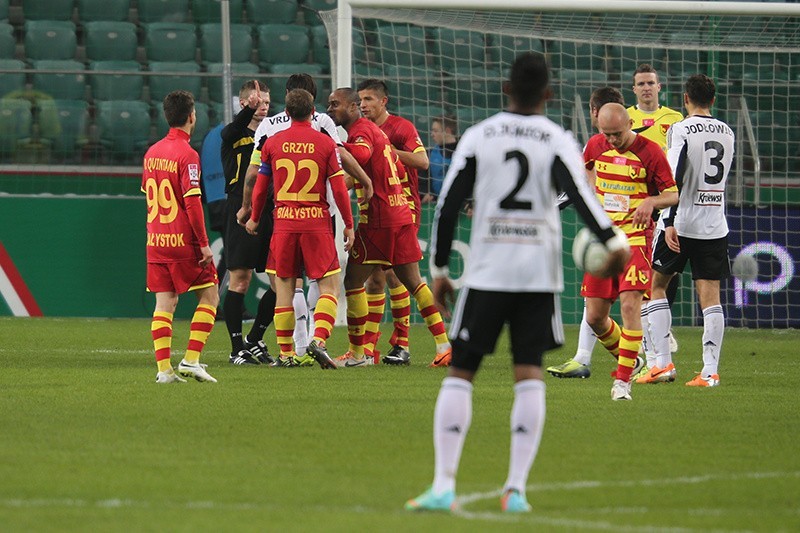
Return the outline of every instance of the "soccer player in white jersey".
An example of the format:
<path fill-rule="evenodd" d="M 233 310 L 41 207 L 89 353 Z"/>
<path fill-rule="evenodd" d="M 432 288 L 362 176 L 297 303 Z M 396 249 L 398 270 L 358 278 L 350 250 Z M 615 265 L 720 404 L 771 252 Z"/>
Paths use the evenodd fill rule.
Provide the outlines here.
<path fill-rule="evenodd" d="M 712 117 L 710 110 L 715 98 L 715 83 L 704 74 L 690 76 L 685 85 L 684 102 L 688 118 L 672 125 L 668 135 L 668 159 L 679 188 L 679 204 L 662 213 L 665 229 L 656 237 L 653 258 L 652 299 L 649 306 L 650 329 L 657 358 L 656 367 L 650 369 L 637 383 L 656 383 L 675 380 L 675 372 L 669 347 L 668 334 L 671 323 L 671 313 L 666 297 L 666 288 L 674 275 L 681 272 L 689 260 L 703 316 L 704 328 L 702 340 L 703 371 L 685 385 L 701 387 L 719 386 L 718 366 L 724 331 L 724 315 L 720 300 L 720 280 L 730 275 L 728 252 L 728 227 L 725 215 L 725 187 L 733 159 L 735 142 L 734 133 L 726 123 Z"/>
<path fill-rule="evenodd" d="M 289 128 L 292 120 L 285 111 L 271 117 L 265 118 L 258 127 L 254 136 L 256 146 L 252 153 L 245 179 L 242 207 L 236 216 L 242 225 L 250 218 L 252 194 L 260 164 L 261 148 L 267 138 Z M 309 343 L 309 332 L 314 330 L 313 322 L 309 323 L 313 315 L 315 306 L 320 294 L 316 281 L 309 281 L 309 294 L 307 300 L 302 287 L 302 280 L 298 280 L 298 284 L 293 302 L 296 319 L 294 338 L 296 354 L 305 354 Z M 333 121 L 327 114 L 314 112 L 311 121 L 313 128 L 330 136 L 338 146 L 343 169 L 365 187 L 365 197 L 371 197 L 372 191 L 371 180 L 345 148 L 338 134 L 337 128 Z M 290 75 L 286 83 L 286 92 L 296 89 L 304 89 L 316 97 L 316 84 L 311 76 L 304 73 Z M 332 219 L 338 213 L 330 189 L 328 189 L 328 198 Z M 313 365 L 313 359 L 302 356 L 294 358 L 302 364 Z M 293 366 L 292 362 L 280 360 L 276 362 L 285 366 Z"/>
<path fill-rule="evenodd" d="M 571 135 L 542 115 L 544 104 L 550 93 L 548 68 L 542 54 L 526 53 L 516 58 L 504 88 L 509 104 L 507 109 L 468 129 L 458 143 L 439 198 L 432 233 L 432 274 L 437 304 L 442 307 L 454 295 L 447 269 L 458 212 L 467 197 L 475 197 L 469 257 L 451 328 L 452 363 L 438 395 L 434 416 L 435 472 L 433 484 L 425 493 L 405 503 L 408 510 L 451 510 L 456 507 L 455 477 L 472 414 L 472 382 L 484 355 L 493 351 L 504 324 L 509 323 L 514 370 L 514 402 L 511 412 L 511 438 L 510 465 L 500 505 L 505 512 L 526 512 L 530 510 L 525 494 L 528 475 L 538 449 L 545 416 L 545 388 L 541 366 L 544 352 L 562 345 L 563 335 L 558 294 L 563 290 L 561 222 L 556 200 L 558 190 L 566 191 L 586 224 L 611 251 L 606 273 L 619 272 L 630 255 L 626 239 L 614 235 L 611 222 L 589 188 L 578 145 Z"/>

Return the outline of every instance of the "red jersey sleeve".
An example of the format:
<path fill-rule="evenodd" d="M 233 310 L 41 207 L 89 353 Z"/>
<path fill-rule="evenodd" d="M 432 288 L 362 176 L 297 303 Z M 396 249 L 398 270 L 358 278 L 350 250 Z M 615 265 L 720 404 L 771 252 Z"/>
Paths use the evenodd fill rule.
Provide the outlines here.
<path fill-rule="evenodd" d="M 586 169 L 590 170 L 594 168 L 594 163 L 596 159 L 603 151 L 600 144 L 604 137 L 600 134 L 596 134 L 590 138 L 585 147 L 583 152 L 585 165 Z"/>
<path fill-rule="evenodd" d="M 179 176 L 182 192 L 184 197 L 201 195 L 200 180 L 200 163 L 199 156 L 195 150 L 191 149 L 186 152 L 183 166 L 182 164 L 179 170 L 180 174 Z"/>
<path fill-rule="evenodd" d="M 417 130 L 413 124 L 407 120 L 402 120 L 398 125 L 398 130 L 399 136 L 402 142 L 398 148 L 404 151 L 413 153 L 426 149 L 422 143 Z"/>
<path fill-rule="evenodd" d="M 671 188 L 677 188 L 672 171 L 667 159 L 662 150 L 655 142 L 648 145 L 648 153 L 650 160 L 647 165 L 648 173 L 648 177 L 651 183 L 654 184 L 658 191 L 661 192 Z"/>

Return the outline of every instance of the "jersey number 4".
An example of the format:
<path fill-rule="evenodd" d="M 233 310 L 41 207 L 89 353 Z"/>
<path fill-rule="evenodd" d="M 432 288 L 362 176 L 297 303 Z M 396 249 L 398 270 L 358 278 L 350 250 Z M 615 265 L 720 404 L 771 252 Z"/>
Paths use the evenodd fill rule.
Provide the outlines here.
<path fill-rule="evenodd" d="M 506 210 L 532 210 L 532 202 L 519 200 L 516 196 L 520 191 L 529 177 L 529 163 L 527 157 L 521 151 L 513 150 L 506 153 L 505 160 L 508 161 L 513 159 L 517 161 L 519 170 L 516 185 L 508 195 L 500 201 L 499 207 Z"/>

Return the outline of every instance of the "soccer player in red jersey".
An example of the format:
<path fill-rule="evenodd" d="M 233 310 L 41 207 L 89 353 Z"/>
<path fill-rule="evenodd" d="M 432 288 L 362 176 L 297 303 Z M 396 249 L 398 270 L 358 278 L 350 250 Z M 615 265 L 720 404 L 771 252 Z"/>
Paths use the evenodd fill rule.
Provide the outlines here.
<path fill-rule="evenodd" d="M 374 193 L 369 202 L 359 205 L 360 212 L 355 244 L 351 250 L 344 281 L 346 291 L 348 328 L 351 350 L 336 362 L 341 366 L 353 367 L 371 364 L 374 360 L 365 357 L 364 346 L 365 323 L 368 312 L 364 283 L 371 273 L 378 268 L 394 267 L 395 274 L 413 295 L 429 330 L 434 336 L 437 346 L 435 360 L 449 361 L 451 348 L 440 313 L 435 306 L 432 293 L 420 276 L 418 263 L 422 256 L 417 237 L 417 233 L 400 178 L 405 170 L 385 133 L 371 121 L 361 116 L 358 92 L 351 88 L 338 88 L 329 96 L 328 113 L 337 125 L 341 126 L 349 133 L 345 146 L 372 179 Z M 356 184 L 356 194 L 361 197 L 362 190 Z"/>
<path fill-rule="evenodd" d="M 166 136 L 151 147 L 144 156 L 142 187 L 147 199 L 147 290 L 156 294 L 156 301 L 151 328 L 158 368 L 157 383 L 172 383 L 185 381 L 175 373 L 171 364 L 172 321 L 179 294 L 194 290 L 199 300 L 191 322 L 190 338 L 185 355 L 178 367 L 178 374 L 204 382 L 217 382 L 199 363 L 199 356 L 213 327 L 219 299 L 217 287 L 218 279 L 206 231 L 201 200 L 199 155 L 188 143 L 196 122 L 193 94 L 185 91 L 174 91 L 166 96 L 163 102 L 163 111 L 170 128 Z"/>
<path fill-rule="evenodd" d="M 600 108 L 597 119 L 599 133 L 591 138 L 584 150 L 584 160 L 599 201 L 616 226 L 626 232 L 632 253 L 631 258 L 619 276 L 600 279 L 585 273 L 581 293 L 586 299 L 587 322 L 605 348 L 617 358 L 618 364 L 611 395 L 613 400 L 630 400 L 631 376 L 635 366 L 644 364 L 637 355 L 642 341 L 641 307 L 645 292 L 650 290 L 653 224 L 652 211 L 675 205 L 678 201 L 677 187 L 667 160 L 660 146 L 631 130 L 632 122 L 623 105 L 616 103 L 608 103 Z M 619 297 L 621 306 L 622 328 L 609 316 L 612 303 Z"/>
<path fill-rule="evenodd" d="M 286 366 L 297 366 L 292 335 L 295 324 L 295 315 L 292 303 L 296 281 L 304 269 L 308 277 L 316 280 L 321 294 L 315 310 L 315 333 L 306 353 L 317 361 L 322 368 L 336 368 L 325 347 L 335 321 L 340 271 L 327 198 L 327 183 L 330 183 L 334 198 L 345 225 L 344 234 L 345 250 L 349 251 L 353 244 L 354 234 L 352 212 L 336 143 L 328 136 L 312 128 L 311 117 L 314 110 L 314 100 L 310 93 L 302 89 L 292 89 L 286 95 L 286 112 L 293 122 L 289 128 L 266 139 L 261 151 L 261 164 L 252 200 L 253 208 L 245 229 L 255 235 L 271 181 L 274 189 L 274 229 L 267 261 L 267 271 L 275 276 L 277 298 L 274 318 L 281 362 Z"/>
<path fill-rule="evenodd" d="M 360 108 L 363 116 L 378 125 L 386 134 L 405 169 L 405 173 L 400 178 L 417 231 L 421 221 L 418 170 L 428 170 L 429 162 L 426 150 L 414 125 L 404 118 L 389 113 L 386 107 L 388 100 L 388 88 L 383 81 L 376 79 L 366 79 L 356 87 L 360 98 Z M 389 342 L 392 347 L 382 361 L 387 364 L 406 365 L 410 362 L 408 334 L 410 314 L 410 294 L 391 269 L 384 271 L 377 268 L 367 280 L 366 289 L 369 311 L 366 326 L 367 336 L 365 347 L 368 354 L 373 351 L 379 336 L 379 327 L 385 307 L 385 288 L 388 283 L 390 296 L 394 330 Z M 436 360 L 434 366 L 442 364 Z"/>

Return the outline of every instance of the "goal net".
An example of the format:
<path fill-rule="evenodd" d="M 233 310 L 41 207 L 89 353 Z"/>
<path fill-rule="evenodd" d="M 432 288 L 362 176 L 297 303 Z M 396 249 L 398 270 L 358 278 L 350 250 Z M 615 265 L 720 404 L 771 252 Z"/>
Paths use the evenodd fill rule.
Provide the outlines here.
<path fill-rule="evenodd" d="M 634 105 L 632 73 L 640 63 L 650 63 L 657 69 L 661 85 L 660 104 L 682 111 L 682 85 L 688 76 L 701 71 L 715 79 L 718 93 L 713 113 L 730 124 L 738 136 L 737 153 L 728 186 L 731 258 L 742 252 L 755 256 L 760 266 L 757 280 L 723 282 L 723 297 L 729 324 L 768 327 L 800 327 L 800 280 L 788 275 L 800 259 L 800 238 L 789 230 L 800 214 L 800 129 L 796 104 L 800 74 L 800 6 L 780 3 L 624 1 L 562 3 L 547 1 L 516 5 L 508 0 L 488 5 L 471 1 L 398 2 L 355 0 L 349 4 L 340 1 L 339 9 L 320 13 L 329 34 L 335 86 L 354 86 L 366 78 L 380 78 L 389 85 L 389 110 L 414 122 L 424 143 L 433 147 L 430 131 L 432 118 L 447 116 L 456 120 L 459 132 L 503 108 L 501 85 L 516 54 L 530 50 L 546 54 L 550 65 L 554 98 L 547 103 L 546 115 L 572 132 L 582 144 L 593 134 L 588 111 L 589 94 L 598 87 L 613 86 L 621 91 L 627 105 Z M 569 256 L 571 241 L 580 223 L 573 209 L 563 211 L 566 290 L 562 299 L 565 323 L 579 323 L 583 307 L 579 292 L 580 277 Z M 684 274 L 673 311 L 675 324 L 688 325 L 700 322 L 690 275 Z M 450 271 L 457 277 L 468 254 L 469 217 L 465 214 L 461 220 Z M 419 239 L 427 246 L 431 217 L 428 211 Z"/>

